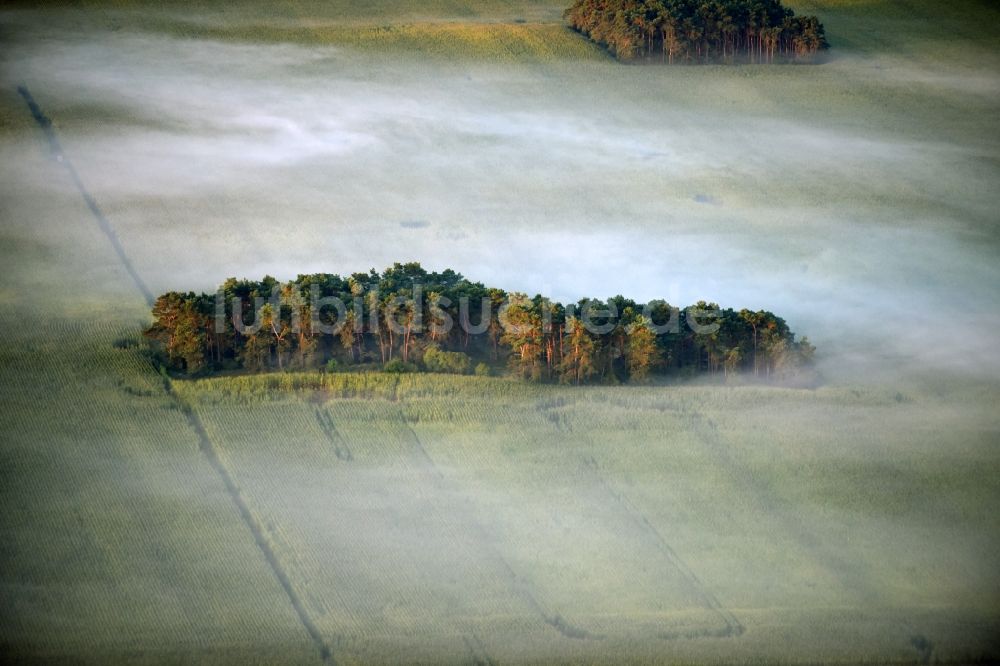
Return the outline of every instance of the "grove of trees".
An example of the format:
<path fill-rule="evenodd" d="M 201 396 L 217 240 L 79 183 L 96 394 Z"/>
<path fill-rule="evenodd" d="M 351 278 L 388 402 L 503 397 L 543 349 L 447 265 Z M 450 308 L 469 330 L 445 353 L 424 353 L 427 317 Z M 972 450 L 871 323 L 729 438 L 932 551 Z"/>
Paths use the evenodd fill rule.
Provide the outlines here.
<path fill-rule="evenodd" d="M 629 61 L 641 58 L 654 58 L 670 63 L 750 62 L 762 63 L 811 57 L 828 46 L 823 26 L 815 16 L 797 16 L 777 0 L 577 0 L 564 14 L 570 26 L 606 48 L 620 60 Z"/>
<path fill-rule="evenodd" d="M 259 281 L 227 279 L 215 294 L 169 292 L 158 297 L 152 310 L 153 323 L 145 332 L 160 363 L 172 371 L 193 375 L 224 371 L 343 370 L 372 368 L 398 372 L 418 371 L 486 374 L 507 373 L 533 381 L 583 383 L 647 382 L 656 377 L 745 374 L 760 378 L 786 377 L 810 365 L 814 350 L 805 337 L 798 341 L 784 320 L 770 312 L 726 309 L 704 302 L 680 310 L 661 300 L 641 304 L 620 295 L 603 301 L 589 298 L 565 305 L 538 295 L 531 297 L 471 282 L 455 271 L 429 272 L 416 263 L 396 264 L 382 272 L 356 273 L 346 278 L 331 274 L 302 275 L 284 284 L 269 276 Z"/>

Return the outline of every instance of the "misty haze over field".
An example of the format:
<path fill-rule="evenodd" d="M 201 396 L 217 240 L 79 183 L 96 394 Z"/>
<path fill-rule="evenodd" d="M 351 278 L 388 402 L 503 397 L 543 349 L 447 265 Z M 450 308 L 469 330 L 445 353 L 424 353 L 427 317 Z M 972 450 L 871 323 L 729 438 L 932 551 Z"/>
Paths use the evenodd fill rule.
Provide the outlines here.
<path fill-rule="evenodd" d="M 561 3 L 550 0 L 321 0 L 156 7 L 89 0 L 78 7 L 0 9 L 0 563 L 0 661 L 263 663 L 988 663 L 1000 654 L 1000 455 L 1000 193 L 1000 56 L 993 33 L 1000 11 L 980 2 L 802 0 L 793 6 L 823 19 L 833 48 L 820 65 L 623 66 L 564 26 Z M 224 279 L 380 270 L 398 261 L 564 302 L 613 296 L 771 310 L 816 345 L 820 379 L 804 388 L 719 372 L 695 380 L 613 383 L 595 375 L 587 387 L 506 377 L 503 357 L 455 354 L 467 373 L 393 372 L 376 362 L 357 364 L 352 339 L 266 373 L 219 353 L 212 374 L 162 366 L 142 332 L 152 322 L 147 298 L 172 290 L 213 292 Z"/>
<path fill-rule="evenodd" d="M 359 53 L 333 46 L 247 44 L 168 36 L 153 30 L 109 30 L 69 11 L 47 16 L 27 11 L 4 15 L 3 85 L 26 84 L 55 122 L 66 154 L 117 230 L 127 251 L 152 289 L 212 290 L 226 276 L 293 275 L 313 271 L 348 273 L 414 259 L 433 269 L 453 267 L 472 279 L 567 300 L 623 293 L 641 300 L 662 297 L 680 305 L 704 298 L 731 307 L 770 308 L 817 344 L 835 376 L 850 356 L 868 373 L 897 366 L 994 374 L 1000 367 L 994 332 L 1000 325 L 1000 275 L 996 226 L 997 138 L 991 119 L 957 115 L 952 102 L 995 109 L 1000 99 L 1000 76 L 991 68 L 914 68 L 891 59 L 844 53 L 816 70 L 830 89 L 816 102 L 795 97 L 794 67 L 765 82 L 722 68 L 641 68 L 601 62 L 491 65 Z M 886 106 L 869 99 L 848 109 L 837 101 L 862 84 L 885 86 Z M 39 138 L 24 134 L 3 147 L 6 170 Z M 906 106 L 912 100 L 940 104 L 955 126 Z M 948 345 L 927 343 L 947 330 Z M 42 192 L 52 176 L 36 174 Z"/>

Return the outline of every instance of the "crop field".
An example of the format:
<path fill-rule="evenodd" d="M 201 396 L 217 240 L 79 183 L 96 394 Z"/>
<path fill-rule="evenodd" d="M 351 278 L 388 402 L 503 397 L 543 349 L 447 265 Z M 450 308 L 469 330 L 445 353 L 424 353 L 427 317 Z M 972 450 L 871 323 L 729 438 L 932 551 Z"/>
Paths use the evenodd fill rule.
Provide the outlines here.
<path fill-rule="evenodd" d="M 598 60 L 608 58 L 601 50 L 582 40 L 568 28 L 558 23 L 532 24 L 489 22 L 469 23 L 423 22 L 398 25 L 364 25 L 334 24 L 316 27 L 291 27 L 279 29 L 269 26 L 217 27 L 186 24 L 166 27 L 181 36 L 229 40 L 250 40 L 313 45 L 322 44 L 351 48 L 363 52 L 373 51 L 379 53 L 403 50 L 426 57 L 447 60 L 458 58 L 472 58 L 486 62 L 520 63 L 572 58 L 586 60 Z"/>
<path fill-rule="evenodd" d="M 460 662 L 485 653 L 499 662 L 530 658 L 711 659 L 806 661 L 918 660 L 922 638 L 934 642 L 936 658 L 961 660 L 989 654 L 996 614 L 990 596 L 968 587 L 967 575 L 991 577 L 989 561 L 996 519 L 989 504 L 1000 492 L 992 439 L 1000 420 L 983 405 L 951 404 L 953 422 L 978 424 L 945 434 L 932 396 L 835 389 L 812 392 L 756 388 L 602 389 L 511 389 L 504 379 L 464 379 L 460 395 L 431 377 L 366 376 L 370 389 L 359 392 L 357 375 L 290 376 L 285 389 L 253 390 L 271 378 L 205 380 L 177 385 L 261 516 L 293 577 L 311 597 L 318 627 L 345 658 L 390 659 L 438 654 Z"/>
<path fill-rule="evenodd" d="M 989 663 L 1000 659 L 1000 344 L 1000 233 L 1000 75 L 996 6 L 977 2 L 810 1 L 791 5 L 822 17 L 833 47 L 824 65 L 667 67 L 619 64 L 562 25 L 563 3 L 520 0 L 327 2 L 217 4 L 104 1 L 0 8 L 0 661 L 36 663 L 783 663 Z M 539 386 L 502 377 L 289 373 L 192 379 L 164 377 L 147 360 L 139 331 L 150 321 L 146 292 L 213 289 L 225 277 L 361 271 L 410 258 L 496 285 L 572 299 L 618 293 L 773 309 L 817 344 L 822 385 L 812 390 L 753 385 Z M 41 128 L 20 86 L 53 125 Z"/>

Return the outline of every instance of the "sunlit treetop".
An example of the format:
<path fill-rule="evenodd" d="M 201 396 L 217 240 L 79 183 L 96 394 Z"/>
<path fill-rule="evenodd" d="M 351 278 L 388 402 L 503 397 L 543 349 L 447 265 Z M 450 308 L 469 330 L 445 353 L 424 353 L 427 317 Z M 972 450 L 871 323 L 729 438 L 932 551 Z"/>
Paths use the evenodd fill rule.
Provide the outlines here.
<path fill-rule="evenodd" d="M 643 59 L 674 63 L 746 62 L 759 63 L 808 59 L 828 47 L 823 26 L 815 16 L 798 16 L 776 0 L 578 0 L 564 14 L 570 26 L 606 48 L 619 59 L 625 61 Z"/>

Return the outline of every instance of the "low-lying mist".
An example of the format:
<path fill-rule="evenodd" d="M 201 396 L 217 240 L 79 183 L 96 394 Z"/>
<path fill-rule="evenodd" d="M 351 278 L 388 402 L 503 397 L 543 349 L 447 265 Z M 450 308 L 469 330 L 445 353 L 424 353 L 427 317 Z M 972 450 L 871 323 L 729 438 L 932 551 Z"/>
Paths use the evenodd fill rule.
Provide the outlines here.
<path fill-rule="evenodd" d="M 846 50 L 831 20 L 832 57 L 821 66 L 643 67 L 596 60 L 495 64 L 339 46 L 181 38 L 194 23 L 228 35 L 341 20 L 408 20 L 476 5 L 485 17 L 560 20 L 556 3 L 515 0 L 261 3 L 255 19 L 235 20 L 233 6 L 63 9 L 0 11 L 0 318 L 7 341 L 0 353 L 0 651 L 12 661 L 346 663 L 818 663 L 987 661 L 1000 653 L 998 398 L 1000 101 L 996 56 L 965 47 L 961 65 L 933 56 Z M 494 378 L 422 374 L 258 374 L 182 380 L 155 374 L 138 339 L 149 313 L 139 289 L 212 291 L 226 278 L 328 271 L 346 274 L 413 260 L 493 285 L 566 300 L 613 295 L 772 310 L 818 346 L 824 384 L 810 391 L 771 386 L 543 386 Z M 17 87 L 24 86 L 53 124 L 63 154 L 56 155 Z M 114 231 L 101 229 L 83 187 Z"/>
<path fill-rule="evenodd" d="M 993 71 L 898 71 L 912 90 L 865 58 L 842 57 L 818 67 L 659 68 L 561 62 L 507 66 L 416 59 L 404 53 L 362 54 L 333 46 L 237 43 L 178 38 L 141 30 L 73 29 L 73 13 L 53 17 L 23 11 L 4 15 L 3 87 L 25 84 L 56 124 L 65 152 L 115 228 L 135 266 L 153 290 L 210 290 L 227 276 L 278 276 L 320 271 L 344 274 L 413 259 L 432 269 L 454 268 L 474 280 L 566 300 L 622 294 L 639 299 L 664 298 L 681 305 L 703 298 L 727 306 L 772 309 L 818 345 L 826 376 L 851 381 L 905 368 L 993 377 L 1000 368 L 996 214 L 1000 78 Z M 45 149 L 40 132 L 9 133 L 1 146 L 7 169 L 15 169 L 18 153 Z M 961 104 L 995 113 L 961 115 Z M 67 225 L 63 218 L 34 221 L 35 225 Z M 39 173 L 37 187 L 44 190 L 52 173 Z"/>

